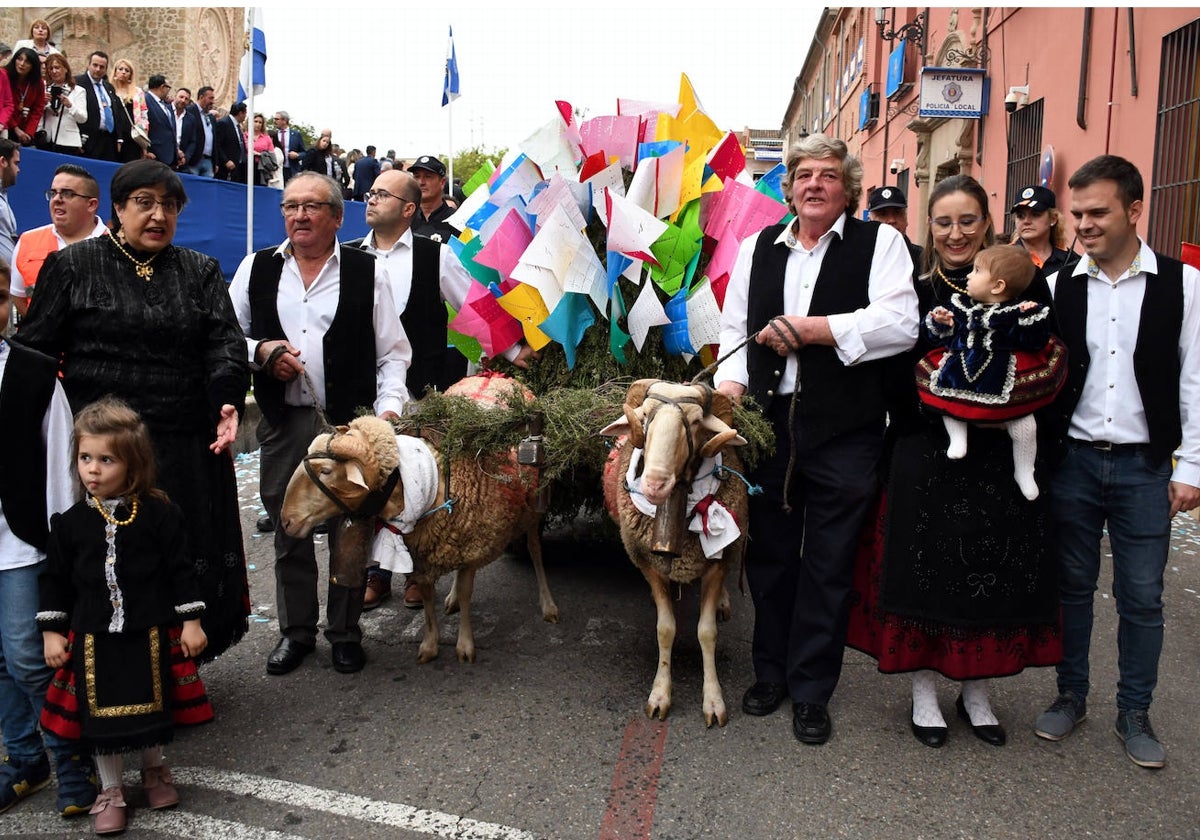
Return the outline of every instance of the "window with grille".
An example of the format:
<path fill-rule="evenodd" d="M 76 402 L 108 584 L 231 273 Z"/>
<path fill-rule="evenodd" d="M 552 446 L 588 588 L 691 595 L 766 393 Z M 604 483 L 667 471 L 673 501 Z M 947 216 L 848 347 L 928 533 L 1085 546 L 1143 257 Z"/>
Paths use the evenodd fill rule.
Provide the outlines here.
<path fill-rule="evenodd" d="M 1151 181 L 1148 244 L 1158 252 L 1179 258 L 1182 242 L 1200 243 L 1200 19 L 1164 36 L 1162 49 L 1153 171 Z"/>
<path fill-rule="evenodd" d="M 1009 145 L 1007 169 L 1007 183 L 1004 207 L 1004 231 L 1010 233 L 1014 230 L 1010 209 L 1016 201 L 1019 191 L 1025 187 L 1038 184 L 1039 166 L 1041 160 L 1044 100 L 1040 99 L 1014 111 L 1009 117 Z"/>

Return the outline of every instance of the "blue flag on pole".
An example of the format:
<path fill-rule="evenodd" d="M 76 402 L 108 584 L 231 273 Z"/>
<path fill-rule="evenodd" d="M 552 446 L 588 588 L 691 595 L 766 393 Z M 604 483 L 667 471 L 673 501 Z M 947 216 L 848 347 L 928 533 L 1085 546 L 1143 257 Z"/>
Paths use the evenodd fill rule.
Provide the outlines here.
<path fill-rule="evenodd" d="M 446 106 L 450 102 L 458 98 L 460 94 L 459 81 L 459 72 L 453 38 L 452 25 L 449 29 L 449 42 L 444 81 L 443 91 L 442 106 Z"/>
<path fill-rule="evenodd" d="M 251 87 L 256 95 L 263 93 L 265 89 L 265 66 L 267 58 L 263 22 L 263 10 L 256 7 L 252 9 L 253 19 L 249 50 L 243 54 L 240 68 L 238 88 L 238 101 L 245 101 Z"/>

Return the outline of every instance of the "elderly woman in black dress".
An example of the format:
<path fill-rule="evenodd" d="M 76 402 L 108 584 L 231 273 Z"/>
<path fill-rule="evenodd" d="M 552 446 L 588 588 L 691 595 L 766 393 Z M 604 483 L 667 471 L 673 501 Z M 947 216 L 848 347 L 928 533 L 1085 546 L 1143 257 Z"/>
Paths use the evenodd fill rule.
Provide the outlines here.
<path fill-rule="evenodd" d="M 19 328 L 18 341 L 61 359 L 63 384 L 74 412 L 107 394 L 116 395 L 137 410 L 149 428 L 158 464 L 159 485 L 185 513 L 192 554 L 206 607 L 204 626 L 210 644 L 204 655 L 211 659 L 239 640 L 247 628 L 249 599 L 236 484 L 229 446 L 235 439 L 249 381 L 246 348 L 216 259 L 172 244 L 179 214 L 188 200 L 180 178 L 167 166 L 151 159 L 126 163 L 115 173 L 110 187 L 113 234 L 81 242 L 49 255 L 39 276 L 37 301 Z"/>

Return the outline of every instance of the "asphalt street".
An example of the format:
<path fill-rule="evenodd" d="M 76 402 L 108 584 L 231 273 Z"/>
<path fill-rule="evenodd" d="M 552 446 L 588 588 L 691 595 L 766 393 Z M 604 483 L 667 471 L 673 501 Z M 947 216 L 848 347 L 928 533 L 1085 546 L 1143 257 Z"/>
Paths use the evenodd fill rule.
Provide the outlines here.
<path fill-rule="evenodd" d="M 440 658 L 424 666 L 415 662 L 423 618 L 393 598 L 363 618 L 368 666 L 356 675 L 335 673 L 325 641 L 298 670 L 282 678 L 265 674 L 265 659 L 277 639 L 270 535 L 258 535 L 257 452 L 238 457 L 254 613 L 246 640 L 201 671 L 218 716 L 213 724 L 181 731 L 168 751 L 184 800 L 174 812 L 141 809 L 134 769 L 130 838 L 459 838 L 577 840 L 732 838 L 1042 838 L 1200 838 L 1200 673 L 1200 524 L 1190 517 L 1177 517 L 1165 591 L 1168 626 L 1152 720 L 1168 752 L 1167 768 L 1151 772 L 1128 762 L 1115 735 L 1116 623 L 1107 570 L 1098 603 L 1089 718 L 1072 737 L 1056 745 L 1036 738 L 1031 723 L 1055 695 L 1053 669 L 1034 670 L 993 683 L 994 707 L 1010 735 L 1007 747 L 988 747 L 952 714 L 957 686 L 942 680 L 938 691 L 951 728 L 949 744 L 937 751 L 919 745 L 908 732 L 909 680 L 877 673 L 873 660 L 850 650 L 832 709 L 835 735 L 822 747 L 801 746 L 792 736 L 789 709 L 760 720 L 741 713 L 740 695 L 753 680 L 749 657 L 752 605 L 732 582 L 734 618 L 719 629 L 717 665 L 731 717 L 725 728 L 706 729 L 701 712 L 701 662 L 695 631 L 697 592 L 685 589 L 678 604 L 674 705 L 667 722 L 648 721 L 642 710 L 658 659 L 650 590 L 616 543 L 557 527 L 545 541 L 546 568 L 562 619 L 557 625 L 541 622 L 532 567 L 525 558 L 504 556 L 478 574 L 473 609 L 478 660 L 470 666 L 455 661 L 456 617 L 442 619 Z M 87 821 L 58 819 L 51 787 L 0 817 L 0 836 L 53 838 L 91 836 Z"/>

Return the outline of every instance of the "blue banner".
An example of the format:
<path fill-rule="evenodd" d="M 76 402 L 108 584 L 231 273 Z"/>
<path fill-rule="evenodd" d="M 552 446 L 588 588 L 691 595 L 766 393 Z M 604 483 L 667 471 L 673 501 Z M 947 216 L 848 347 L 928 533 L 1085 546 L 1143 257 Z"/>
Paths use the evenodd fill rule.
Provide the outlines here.
<path fill-rule="evenodd" d="M 228 283 L 246 253 L 246 189 L 244 185 L 180 173 L 188 201 L 179 218 L 174 244 L 199 251 L 217 259 Z M 73 163 L 87 168 L 100 184 L 99 216 L 106 221 L 112 216 L 108 185 L 120 164 L 52 153 L 22 147 L 19 176 L 16 184 L 8 189 L 8 198 L 22 232 L 50 223 L 49 209 L 44 193 L 52 184 L 54 170 L 63 163 Z M 254 187 L 254 250 L 280 245 L 287 236 L 279 207 L 283 192 L 274 188 Z M 340 241 L 346 241 L 365 236 L 369 229 L 365 221 L 365 203 L 346 201 L 343 224 L 338 234 Z"/>

